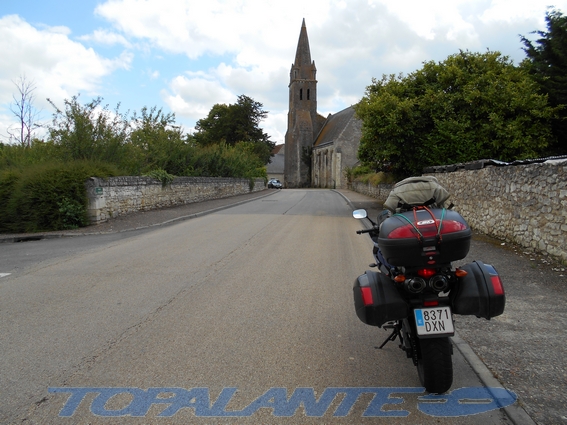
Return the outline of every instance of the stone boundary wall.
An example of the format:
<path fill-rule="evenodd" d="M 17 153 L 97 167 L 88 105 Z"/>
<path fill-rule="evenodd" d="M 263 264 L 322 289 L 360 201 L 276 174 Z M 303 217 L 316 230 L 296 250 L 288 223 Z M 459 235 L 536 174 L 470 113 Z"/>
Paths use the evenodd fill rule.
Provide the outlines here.
<path fill-rule="evenodd" d="M 377 199 L 381 202 L 385 202 L 388 196 L 394 185 L 392 184 L 380 184 L 379 186 L 375 186 L 369 183 L 355 182 L 351 183 L 351 189 L 357 192 Z"/>
<path fill-rule="evenodd" d="M 158 180 L 148 177 L 124 176 L 126 177 L 113 177 L 106 179 L 93 177 L 87 180 L 85 184 L 89 201 L 88 212 L 91 223 L 99 223 L 118 216 L 134 212 L 174 206 L 214 199 L 223 198 L 241 194 L 264 190 L 266 185 L 264 179 L 256 179 L 252 187 L 249 179 L 196 177 L 176 177 L 172 183 L 165 186 Z"/>
<path fill-rule="evenodd" d="M 450 201 L 455 204 L 454 209 L 464 217 L 472 228 L 480 232 L 551 256 L 567 264 L 567 161 L 547 161 L 549 162 L 512 166 L 490 166 L 477 170 L 461 170 L 453 172 L 428 174 L 434 176 L 451 194 Z M 353 190 L 372 196 L 383 202 L 389 193 L 389 188 L 382 188 L 375 190 L 376 195 L 372 195 L 370 190 L 353 185 Z"/>
<path fill-rule="evenodd" d="M 433 174 L 438 180 L 452 195 L 450 199 L 455 205 L 455 209 L 464 217 L 472 228 L 488 235 L 551 255 L 565 263 L 567 262 L 567 162 L 551 162 L 526 165 L 497 167 L 492 166 L 477 170 L 464 170 L 451 173 Z"/>

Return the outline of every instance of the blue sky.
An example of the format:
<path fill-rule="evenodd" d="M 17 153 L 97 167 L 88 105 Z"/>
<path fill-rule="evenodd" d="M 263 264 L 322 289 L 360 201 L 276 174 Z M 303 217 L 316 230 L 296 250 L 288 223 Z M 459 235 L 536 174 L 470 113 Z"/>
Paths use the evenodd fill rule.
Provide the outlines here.
<path fill-rule="evenodd" d="M 372 78 L 392 73 L 408 73 L 420 68 L 425 60 L 441 61 L 462 49 L 478 52 L 499 51 L 519 63 L 525 56 L 518 36 L 545 29 L 545 12 L 550 5 L 567 14 L 567 0 L 396 0 L 289 0 L 285 2 L 258 0 L 0 0 L 0 102 L 0 141 L 7 141 L 8 129 L 16 124 L 9 108 L 17 91 L 14 82 L 23 76 L 35 85 L 34 105 L 48 122 L 54 112 L 46 97 L 62 108 L 64 100 L 76 95 L 85 103 L 100 95 L 112 111 L 120 102 L 122 112 L 155 106 L 176 115 L 177 122 L 189 133 L 198 119 L 205 117 L 215 103 L 236 103 L 237 96 L 244 94 L 262 103 L 269 114 L 261 125 L 275 143 L 283 143 L 287 120 L 289 71 L 295 55 L 302 19 L 306 20 L 312 55 L 318 70 L 318 110 L 324 116 L 341 110 L 359 101 Z"/>

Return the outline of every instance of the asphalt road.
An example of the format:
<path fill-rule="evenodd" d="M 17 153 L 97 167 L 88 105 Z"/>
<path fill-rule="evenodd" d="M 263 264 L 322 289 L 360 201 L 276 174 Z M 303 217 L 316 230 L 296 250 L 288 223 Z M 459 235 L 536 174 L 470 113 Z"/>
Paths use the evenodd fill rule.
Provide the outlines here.
<path fill-rule="evenodd" d="M 370 239 L 354 234 L 361 224 L 351 218 L 352 208 L 339 193 L 323 190 L 285 190 L 252 202 L 173 225 L 123 234 L 25 242 L 27 249 L 18 244 L 0 244 L 2 258 L 16 255 L 11 250 L 26 250 L 34 255 L 10 269 L 5 260 L 0 260 L 0 273 L 7 269 L 11 274 L 0 279 L 0 422 L 33 424 L 196 423 L 409 423 L 511 424 L 502 409 L 455 419 L 424 412 L 416 370 L 394 343 L 379 351 L 375 348 L 388 335 L 382 330 L 362 324 L 353 312 L 351 282 L 372 263 Z M 483 385 L 458 349 L 454 353 L 454 389 L 478 387 Z M 284 401 L 293 394 L 320 397 L 321 404 L 289 409 Z M 474 336 L 476 320 L 463 325 Z M 242 417 L 223 416 L 240 410 Z M 333 398 L 327 407 L 325 395 Z"/>

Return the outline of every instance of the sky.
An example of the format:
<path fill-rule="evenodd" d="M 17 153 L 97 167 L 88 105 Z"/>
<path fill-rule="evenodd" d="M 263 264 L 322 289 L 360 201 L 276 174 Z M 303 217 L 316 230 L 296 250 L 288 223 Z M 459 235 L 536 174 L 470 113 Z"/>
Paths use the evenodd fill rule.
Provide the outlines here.
<path fill-rule="evenodd" d="M 8 143 L 8 131 L 18 125 L 13 112 L 18 81 L 23 78 L 34 86 L 33 105 L 39 113 L 39 121 L 50 123 L 55 109 L 47 99 L 60 109 L 64 109 L 64 101 L 76 95 L 83 105 L 100 96 L 109 109 L 131 114 L 147 107 L 173 113 L 185 132 L 192 133 L 197 120 L 205 118 L 214 104 L 234 104 L 242 93 L 262 104 L 269 116 L 259 124 L 275 143 L 283 143 L 287 125 L 289 72 L 294 59 L 303 18 L 306 23 L 312 57 L 317 67 L 318 91 L 318 112 L 324 116 L 338 112 L 360 100 L 373 79 L 386 74 L 408 74 L 421 68 L 426 61 L 442 61 L 461 50 L 474 52 L 499 51 L 518 64 L 525 58 L 519 35 L 534 39 L 533 30 L 546 30 L 545 15 L 550 6 L 567 14 L 567 0 L 308 0 L 0 0 L 0 141 Z"/>

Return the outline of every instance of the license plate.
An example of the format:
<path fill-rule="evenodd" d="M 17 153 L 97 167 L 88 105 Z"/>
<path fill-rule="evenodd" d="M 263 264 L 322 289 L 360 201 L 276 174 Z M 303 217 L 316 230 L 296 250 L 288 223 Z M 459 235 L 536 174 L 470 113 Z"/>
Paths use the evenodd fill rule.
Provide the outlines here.
<path fill-rule="evenodd" d="M 414 315 L 416 323 L 417 333 L 420 336 L 446 335 L 450 336 L 454 335 L 454 329 L 451 310 L 447 305 L 443 307 L 436 307 L 416 309 L 414 311 Z"/>

